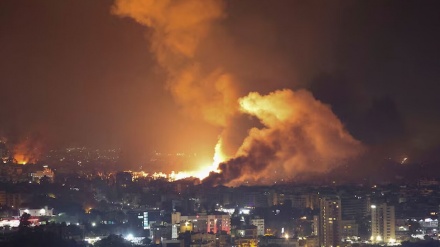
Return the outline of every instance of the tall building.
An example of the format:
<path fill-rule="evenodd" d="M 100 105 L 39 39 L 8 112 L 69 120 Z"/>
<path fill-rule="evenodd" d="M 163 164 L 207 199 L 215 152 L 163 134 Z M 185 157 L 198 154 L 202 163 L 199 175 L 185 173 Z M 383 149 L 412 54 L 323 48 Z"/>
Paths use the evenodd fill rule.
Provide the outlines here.
<path fill-rule="evenodd" d="M 314 236 L 318 236 L 319 228 L 319 217 L 318 215 L 314 215 L 313 217 L 312 224 L 312 235 Z"/>
<path fill-rule="evenodd" d="M 395 211 L 394 206 L 389 206 L 385 203 L 378 205 L 371 205 L 371 222 L 372 232 L 371 241 L 375 243 L 387 243 L 396 241 L 395 228 Z"/>
<path fill-rule="evenodd" d="M 13 208 L 18 209 L 21 204 L 22 200 L 22 198 L 21 194 L 17 193 L 7 193 L 4 191 L 0 191 L 0 205 L 5 205 Z"/>
<path fill-rule="evenodd" d="M 341 245 L 341 201 L 339 197 L 335 196 L 329 197 L 324 197 L 320 199 L 320 214 L 319 231 L 318 233 L 320 241 L 320 246 L 325 247 L 336 247 Z"/>
<path fill-rule="evenodd" d="M 343 239 L 348 239 L 355 238 L 359 237 L 359 227 L 355 220 L 342 220 L 341 223 L 341 234 Z"/>
<path fill-rule="evenodd" d="M 369 198 L 356 195 L 357 196 L 349 195 L 342 195 L 341 198 L 342 215 L 342 219 L 347 220 L 351 220 L 358 219 L 368 214 L 368 210 L 367 205 L 369 206 L 367 200 Z"/>
<path fill-rule="evenodd" d="M 295 195 L 291 197 L 292 203 L 292 207 L 301 209 L 308 208 L 313 208 L 311 200 L 311 195 L 309 194 L 302 194 L 300 195 Z"/>

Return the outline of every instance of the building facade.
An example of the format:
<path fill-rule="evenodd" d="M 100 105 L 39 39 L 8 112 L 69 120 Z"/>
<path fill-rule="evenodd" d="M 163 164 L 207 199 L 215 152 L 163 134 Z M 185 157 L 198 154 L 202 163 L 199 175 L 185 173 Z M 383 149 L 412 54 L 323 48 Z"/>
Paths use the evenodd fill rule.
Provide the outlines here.
<path fill-rule="evenodd" d="M 191 231 L 205 233 L 214 233 L 214 234 L 222 232 L 222 231 L 230 234 L 231 230 L 231 226 L 230 217 L 228 214 L 215 214 L 207 215 L 209 214 L 187 215 L 181 215 L 179 212 L 172 214 L 172 224 L 180 224 L 180 228 L 184 227 Z"/>
<path fill-rule="evenodd" d="M 319 232 L 320 246 L 327 247 L 336 247 L 341 245 L 341 202 L 340 198 L 336 196 L 330 197 L 322 197 L 320 200 L 320 213 Z"/>
<path fill-rule="evenodd" d="M 44 208 L 35 209 L 23 208 L 19 209 L 19 213 L 21 217 L 24 213 L 26 213 L 30 215 L 35 217 L 40 216 L 54 216 L 53 211 L 53 209 L 49 209 L 48 207 L 44 207 Z"/>
<path fill-rule="evenodd" d="M 257 227 L 257 235 L 260 236 L 264 236 L 265 232 L 265 227 L 264 220 L 265 219 L 257 217 L 259 218 L 254 218 L 250 220 L 251 225 L 253 225 Z"/>
<path fill-rule="evenodd" d="M 394 206 L 389 206 L 385 203 L 378 205 L 371 205 L 371 226 L 372 232 L 371 241 L 375 243 L 391 243 L 396 241 L 395 226 L 395 211 Z"/>

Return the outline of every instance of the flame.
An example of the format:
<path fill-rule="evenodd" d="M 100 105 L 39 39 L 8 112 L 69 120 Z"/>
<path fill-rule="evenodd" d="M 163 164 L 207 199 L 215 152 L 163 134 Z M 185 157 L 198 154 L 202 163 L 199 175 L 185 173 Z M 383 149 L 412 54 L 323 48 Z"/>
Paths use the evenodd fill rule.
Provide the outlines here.
<path fill-rule="evenodd" d="M 133 177 L 134 179 L 142 177 L 147 177 L 151 176 L 154 179 L 166 179 L 170 181 L 175 181 L 179 180 L 193 177 L 202 180 L 206 178 L 213 172 L 219 173 L 220 171 L 218 168 L 219 164 L 227 160 L 229 158 L 222 152 L 222 145 L 223 143 L 221 137 L 220 137 L 215 147 L 215 152 L 213 158 L 213 163 L 211 164 L 201 166 L 201 168 L 197 170 L 191 171 L 179 171 L 177 172 L 173 171 L 169 174 L 161 172 L 154 172 L 153 174 L 149 174 L 144 172 L 134 172 Z"/>
<path fill-rule="evenodd" d="M 216 145 L 215 146 L 215 151 L 213 159 L 213 163 L 212 166 L 216 168 L 213 171 L 219 172 L 218 167 L 218 165 L 222 162 L 226 161 L 228 159 L 222 150 L 223 142 L 222 138 L 219 138 L 219 139 Z"/>
<path fill-rule="evenodd" d="M 13 159 L 14 157 L 15 162 L 18 164 L 25 165 L 30 162 L 30 158 L 28 157 L 24 154 L 23 154 L 17 153 L 19 154 L 14 154 Z"/>
<path fill-rule="evenodd" d="M 200 170 L 192 172 L 188 172 L 188 174 L 192 174 L 193 177 L 196 177 L 202 180 L 209 176 L 210 173 L 213 172 L 219 173 L 220 172 L 219 168 L 219 164 L 227 160 L 228 160 L 228 158 L 224 153 L 222 150 L 223 142 L 222 138 L 220 137 L 214 149 L 215 150 L 213 158 L 213 162 L 212 164 L 202 168 Z"/>
<path fill-rule="evenodd" d="M 121 17 L 130 17 L 140 24 L 149 28 L 152 32 L 150 39 L 151 50 L 160 66 L 168 75 L 166 86 L 176 102 L 188 116 L 199 119 L 218 127 L 227 128 L 232 117 L 238 113 L 238 90 L 235 78 L 221 67 L 208 67 L 198 55 L 200 46 L 212 32 L 218 21 L 225 18 L 226 3 L 222 0 L 192 0 L 180 1 L 158 0 L 115 0 L 112 9 L 112 13 Z M 195 171 L 184 171 L 168 175 L 175 179 L 190 177 L 205 178 L 212 172 L 218 171 L 218 164 L 227 159 L 222 151 L 222 139 L 220 138 L 215 148 L 215 152 L 212 164 L 205 164 Z"/>
<path fill-rule="evenodd" d="M 29 139 L 25 139 L 11 148 L 12 152 L 12 156 L 15 163 L 24 165 L 27 164 L 32 163 L 36 163 L 40 154 L 40 146 L 39 144 L 34 142 Z"/>
<path fill-rule="evenodd" d="M 190 0 L 182 1 L 160 0 L 115 0 L 111 13 L 124 17 L 130 17 L 150 30 L 151 50 L 160 66 L 168 75 L 166 86 L 176 102 L 188 116 L 203 120 L 211 125 L 222 128 L 223 132 L 216 145 L 212 164 L 203 166 L 195 171 L 172 173 L 168 178 L 179 179 L 188 177 L 207 178 L 211 172 L 217 172 L 222 184 L 241 183 L 249 180 L 259 182 L 268 183 L 268 178 L 278 179 L 291 178 L 303 173 L 324 173 L 358 154 L 363 145 L 351 136 L 345 129 L 342 123 L 329 107 L 315 99 L 311 93 L 305 90 L 294 91 L 290 90 L 278 90 L 267 95 L 261 95 L 255 91 L 241 98 L 235 77 L 220 66 L 210 65 L 204 61 L 200 44 L 207 42 L 212 38 L 219 21 L 225 18 L 226 3 L 222 0 Z M 223 144 L 228 144 L 228 133 L 234 125 L 235 117 L 244 114 L 257 118 L 264 127 L 249 129 L 248 134 L 234 155 L 231 150 L 223 148 Z M 224 150 L 235 157 L 226 157 Z"/>
<path fill-rule="evenodd" d="M 213 158 L 213 163 L 211 164 L 201 166 L 201 168 L 197 170 L 193 171 L 181 171 L 177 172 L 173 171 L 168 176 L 165 174 L 161 173 L 163 178 L 167 178 L 167 176 L 170 181 L 174 181 L 192 177 L 202 180 L 209 176 L 211 172 L 214 172 L 219 173 L 220 171 L 218 168 L 220 163 L 221 163 L 227 160 L 229 158 L 223 153 L 222 148 L 223 142 L 221 137 L 220 137 L 216 145 L 214 150 L 215 150 Z"/>

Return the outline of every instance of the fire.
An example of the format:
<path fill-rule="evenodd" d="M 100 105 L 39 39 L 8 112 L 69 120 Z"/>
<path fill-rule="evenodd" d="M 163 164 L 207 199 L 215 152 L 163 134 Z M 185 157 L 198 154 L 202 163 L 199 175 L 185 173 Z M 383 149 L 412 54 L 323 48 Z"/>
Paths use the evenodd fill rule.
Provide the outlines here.
<path fill-rule="evenodd" d="M 200 169 L 192 171 L 179 171 L 177 172 L 173 171 L 169 174 L 161 172 L 154 172 L 153 174 L 149 174 L 144 172 L 136 172 L 132 174 L 134 179 L 141 177 L 151 177 L 154 179 L 166 179 L 169 181 L 175 181 L 191 177 L 196 178 L 202 180 L 208 177 L 211 172 L 215 172 L 219 173 L 220 172 L 219 168 L 219 164 L 227 160 L 228 158 L 222 151 L 222 140 L 220 137 L 215 147 L 215 152 L 213 158 L 213 163 L 208 165 L 202 166 Z"/>
<path fill-rule="evenodd" d="M 32 163 L 36 163 L 38 160 L 40 156 L 41 152 L 41 144 L 38 142 L 34 140 L 26 138 L 26 139 L 22 140 L 16 144 L 10 145 L 10 148 L 13 159 L 15 163 L 24 165 L 27 164 Z"/>
<path fill-rule="evenodd" d="M 204 167 L 197 171 L 191 172 L 188 174 L 192 174 L 193 177 L 196 177 L 202 180 L 209 176 L 210 173 L 213 172 L 219 173 L 221 171 L 217 168 L 219 168 L 219 164 L 227 160 L 229 158 L 223 153 L 222 148 L 223 143 L 222 138 L 219 138 L 214 150 L 215 150 L 213 158 L 213 162 L 210 166 Z"/>
<path fill-rule="evenodd" d="M 213 159 L 213 163 L 212 165 L 215 169 L 212 171 L 219 172 L 218 167 L 218 165 L 222 162 L 226 161 L 227 159 L 226 155 L 224 154 L 222 150 L 223 141 L 220 137 L 215 147 L 215 151 Z"/>
<path fill-rule="evenodd" d="M 273 182 L 297 179 L 298 175 L 323 174 L 350 160 L 362 152 L 364 145 L 350 135 L 336 115 L 332 111 L 330 107 L 315 99 L 311 93 L 305 90 L 294 91 L 287 89 L 277 91 L 264 95 L 253 92 L 239 100 L 242 112 L 257 118 L 263 126 L 258 128 L 254 127 L 250 129 L 247 136 L 233 158 L 220 164 L 221 173 L 213 175 L 211 182 L 235 186 L 244 183 L 272 184 Z"/>
<path fill-rule="evenodd" d="M 176 1 L 146 0 L 115 0 L 111 13 L 124 17 L 130 17 L 153 32 L 150 36 L 151 48 L 159 66 L 168 74 L 166 86 L 177 103 L 187 115 L 204 121 L 222 129 L 223 133 L 216 145 L 212 164 L 204 166 L 195 171 L 173 173 L 167 178 L 178 179 L 189 177 L 206 178 L 214 171 L 213 178 L 218 183 L 231 185 L 251 181 L 268 184 L 270 179 L 275 180 L 290 179 L 301 174 L 324 173 L 357 155 L 362 149 L 362 144 L 349 134 L 342 123 L 328 106 L 315 99 L 311 93 L 305 90 L 292 91 L 288 89 L 275 91 L 267 95 L 261 95 L 257 91 L 241 98 L 235 77 L 221 67 L 214 64 L 207 66 L 203 58 L 203 49 L 199 49 L 200 44 L 212 40 L 215 29 L 219 22 L 227 16 L 225 12 L 226 4 L 224 0 L 198 0 Z M 233 132 L 235 117 L 242 114 L 249 115 L 259 120 L 261 126 L 250 128 L 247 135 L 235 153 L 228 148 L 228 154 L 234 157 L 226 157 L 223 152 L 223 144 L 228 144 L 229 137 L 225 133 Z"/>
<path fill-rule="evenodd" d="M 129 17 L 152 30 L 151 40 L 151 50 L 160 66 L 168 75 L 166 86 L 176 102 L 188 116 L 199 119 L 218 127 L 227 128 L 233 116 L 238 113 L 238 89 L 233 75 L 223 70 L 222 66 L 210 68 L 197 56 L 200 44 L 207 38 L 218 21 L 224 19 L 226 4 L 221 0 L 199 0 L 179 1 L 133 0 L 129 1 L 121 0 L 115 0 L 112 10 L 112 13 L 121 17 Z M 218 165 L 227 158 L 222 152 L 222 139 L 220 138 L 216 146 L 213 163 L 206 165 L 195 171 L 186 171 L 169 174 L 176 178 L 196 177 L 202 179 L 207 177 L 212 172 L 218 171 Z"/>
<path fill-rule="evenodd" d="M 14 154 L 13 159 L 14 157 L 14 161 L 18 164 L 24 165 L 30 162 L 30 158 L 28 157 L 24 154 L 23 154 L 17 153 L 19 154 Z"/>
<path fill-rule="evenodd" d="M 170 181 L 174 181 L 192 177 L 202 180 L 209 176 L 211 172 L 221 172 L 218 168 L 220 163 L 221 163 L 227 160 L 227 159 L 226 155 L 222 152 L 222 140 L 220 137 L 215 147 L 215 152 L 213 158 L 213 163 L 209 165 L 203 166 L 199 169 L 194 171 L 182 171 L 176 172 L 172 171 L 171 174 L 167 175 L 166 174 L 162 174 L 164 178 L 168 178 Z"/>

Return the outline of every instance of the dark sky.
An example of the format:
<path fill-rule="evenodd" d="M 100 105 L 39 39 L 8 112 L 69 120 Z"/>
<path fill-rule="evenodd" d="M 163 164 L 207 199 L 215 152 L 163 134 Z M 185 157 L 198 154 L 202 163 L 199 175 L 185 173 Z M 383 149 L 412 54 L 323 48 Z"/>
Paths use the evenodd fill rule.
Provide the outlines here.
<path fill-rule="evenodd" d="M 227 17 L 220 23 L 215 32 L 201 47 L 207 64 L 214 63 L 236 75 L 242 96 L 253 90 L 264 93 L 283 88 L 310 90 L 317 99 L 332 106 L 333 110 L 354 137 L 373 149 L 380 150 L 381 154 L 433 162 L 439 160 L 440 142 L 440 30 L 440 1 L 295 1 L 226 0 Z M 112 0 L 2 0 L 0 4 L 0 134 L 15 143 L 25 138 L 34 138 L 48 148 L 78 145 L 112 147 L 117 146 L 140 153 L 147 150 L 198 152 L 206 160 L 210 159 L 220 129 L 185 115 L 165 88 L 165 75 L 149 49 L 149 36 L 151 31 L 128 18 L 121 18 L 111 14 Z"/>

